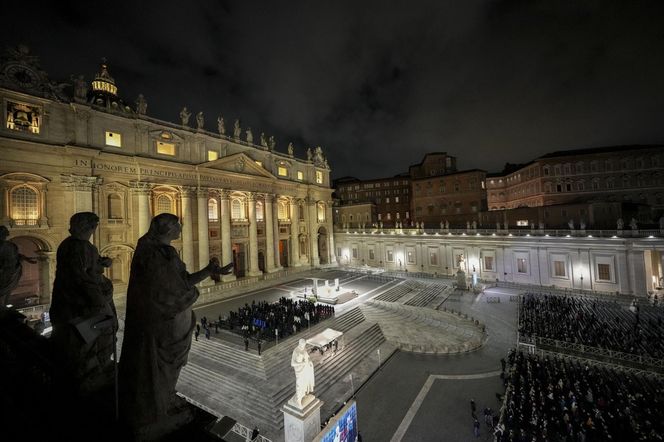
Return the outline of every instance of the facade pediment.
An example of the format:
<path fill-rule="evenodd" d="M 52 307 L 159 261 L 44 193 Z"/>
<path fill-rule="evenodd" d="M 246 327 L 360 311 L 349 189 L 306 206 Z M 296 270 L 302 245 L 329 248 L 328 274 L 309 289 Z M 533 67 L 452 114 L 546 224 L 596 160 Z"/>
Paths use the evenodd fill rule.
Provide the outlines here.
<path fill-rule="evenodd" d="M 238 153 L 203 164 L 199 167 L 201 167 L 213 170 L 219 170 L 266 178 L 275 178 L 275 176 L 257 164 L 248 156 L 242 153 Z"/>

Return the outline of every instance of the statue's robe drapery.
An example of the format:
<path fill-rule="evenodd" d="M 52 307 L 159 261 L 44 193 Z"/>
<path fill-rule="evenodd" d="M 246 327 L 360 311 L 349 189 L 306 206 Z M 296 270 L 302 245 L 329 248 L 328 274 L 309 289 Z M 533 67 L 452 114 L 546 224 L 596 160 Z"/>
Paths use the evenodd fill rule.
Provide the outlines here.
<path fill-rule="evenodd" d="M 120 360 L 120 386 L 122 413 L 133 424 L 139 426 L 158 421 L 166 416 L 175 398 L 175 388 L 180 370 L 186 363 L 195 322 L 192 306 L 199 295 L 197 288 L 188 281 L 189 274 L 174 247 L 162 243 L 148 233 L 139 239 L 132 263 L 127 295 L 127 304 L 123 344 Z"/>
<path fill-rule="evenodd" d="M 9 297 L 18 285 L 22 274 L 22 266 L 20 261 L 20 257 L 17 245 L 9 241 L 0 241 L 0 301 L 3 307 L 8 303 Z"/>

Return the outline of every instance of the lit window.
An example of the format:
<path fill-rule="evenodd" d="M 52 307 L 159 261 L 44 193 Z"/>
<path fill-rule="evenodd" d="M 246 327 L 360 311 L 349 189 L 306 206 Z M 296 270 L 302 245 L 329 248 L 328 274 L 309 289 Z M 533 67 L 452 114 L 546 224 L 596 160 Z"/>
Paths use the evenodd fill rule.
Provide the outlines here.
<path fill-rule="evenodd" d="M 518 225 L 516 226 L 528 226 L 528 220 L 517 220 L 516 224 Z"/>
<path fill-rule="evenodd" d="M 297 171 L 297 180 L 302 181 L 304 179 L 304 175 L 302 171 Z"/>
<path fill-rule="evenodd" d="M 318 222 L 324 222 L 326 218 L 326 207 L 324 203 L 318 203 L 317 206 L 317 214 Z"/>
<path fill-rule="evenodd" d="M 218 220 L 218 203 L 216 199 L 212 198 L 211 197 L 208 201 L 208 220 L 213 222 L 217 222 Z"/>
<path fill-rule="evenodd" d="M 279 166 L 278 169 L 278 175 L 281 176 L 288 176 L 288 170 L 287 168 L 283 166 Z"/>
<path fill-rule="evenodd" d="M 34 190 L 26 186 L 20 186 L 11 191 L 10 200 L 12 219 L 15 225 L 36 225 L 39 215 L 38 193 Z"/>
<path fill-rule="evenodd" d="M 528 273 L 527 266 L 527 260 L 524 258 L 517 258 L 517 272 L 520 273 Z"/>
<path fill-rule="evenodd" d="M 231 202 L 231 217 L 234 219 L 244 219 L 244 210 L 243 203 L 238 199 L 233 199 Z"/>
<path fill-rule="evenodd" d="M 163 213 L 169 213 L 174 214 L 173 205 L 173 200 L 171 196 L 166 194 L 161 194 L 156 198 L 156 202 L 155 207 L 156 205 L 155 216 Z"/>
<path fill-rule="evenodd" d="M 122 139 L 121 134 L 109 131 L 105 131 L 105 143 L 107 146 L 120 147 L 122 146 Z"/>
<path fill-rule="evenodd" d="M 415 254 L 412 250 L 408 250 L 406 253 L 407 257 L 407 262 L 410 264 L 416 264 L 416 261 Z"/>
<path fill-rule="evenodd" d="M 108 219 L 123 219 L 122 206 L 122 199 L 120 195 L 116 194 L 112 194 L 108 196 Z"/>
<path fill-rule="evenodd" d="M 316 183 L 318 184 L 322 184 L 323 182 L 323 173 L 320 171 L 316 171 Z"/>
<path fill-rule="evenodd" d="M 289 214 L 287 202 L 281 201 L 278 203 L 278 219 L 282 220 L 286 220 L 289 219 Z"/>
<path fill-rule="evenodd" d="M 157 141 L 157 153 L 160 154 L 174 156 L 175 154 L 175 144 L 171 143 L 166 143 L 161 141 Z"/>
<path fill-rule="evenodd" d="M 256 209 L 255 207 L 256 219 L 258 221 L 262 221 L 264 220 L 264 216 L 263 203 L 259 201 L 260 202 L 256 202 Z"/>
<path fill-rule="evenodd" d="M 36 134 L 40 134 L 41 118 L 41 111 L 39 107 L 25 104 L 8 101 L 7 104 L 7 113 L 6 128 L 13 130 Z"/>
<path fill-rule="evenodd" d="M 601 264 L 597 263 L 598 271 L 598 280 L 605 281 L 611 281 L 611 269 L 609 264 Z"/>
<path fill-rule="evenodd" d="M 214 161 L 218 159 L 219 157 L 219 156 L 218 152 L 212 150 L 208 150 L 207 153 L 207 160 L 210 161 Z"/>

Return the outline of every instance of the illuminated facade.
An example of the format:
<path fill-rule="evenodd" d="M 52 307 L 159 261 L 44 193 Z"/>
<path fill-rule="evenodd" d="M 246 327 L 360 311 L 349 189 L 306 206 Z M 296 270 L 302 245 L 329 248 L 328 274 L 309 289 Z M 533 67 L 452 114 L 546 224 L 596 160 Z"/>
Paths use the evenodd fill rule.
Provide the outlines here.
<path fill-rule="evenodd" d="M 100 216 L 100 225 L 93 239 L 101 254 L 112 258 L 114 264 L 107 270 L 119 299 L 125 293 L 133 250 L 139 237 L 145 233 L 153 216 L 165 212 L 176 214 L 182 222 L 182 238 L 173 244 L 191 272 L 206 265 L 211 256 L 218 256 L 223 263 L 236 262 L 236 273 L 225 279 L 261 277 L 288 267 L 307 268 L 335 263 L 332 229 L 330 170 L 320 148 L 306 160 L 294 157 L 292 149 L 285 153 L 275 151 L 272 147 L 257 146 L 234 137 L 197 128 L 157 120 L 146 115 L 146 104 L 142 95 L 134 106 L 127 106 L 117 95 L 118 90 L 104 63 L 92 84 L 74 79 L 73 98 L 49 80 L 25 48 L 5 54 L 0 67 L 0 95 L 3 105 L 5 123 L 0 130 L 0 221 L 10 229 L 10 240 L 16 242 L 24 255 L 40 257 L 39 265 L 24 265 L 24 276 L 13 297 L 14 304 L 45 304 L 49 302 L 55 267 L 55 252 L 60 242 L 68 236 L 68 220 L 78 211 L 93 211 Z"/>

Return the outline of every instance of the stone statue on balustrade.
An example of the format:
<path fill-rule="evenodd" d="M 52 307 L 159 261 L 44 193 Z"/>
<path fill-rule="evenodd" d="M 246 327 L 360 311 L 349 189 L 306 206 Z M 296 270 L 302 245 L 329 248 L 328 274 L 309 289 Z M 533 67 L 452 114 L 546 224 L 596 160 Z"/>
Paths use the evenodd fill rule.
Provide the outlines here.
<path fill-rule="evenodd" d="M 0 226 L 0 311 L 6 308 L 9 303 L 9 297 L 18 285 L 22 275 L 22 260 L 31 264 L 37 264 L 36 258 L 29 258 L 19 253 L 18 248 L 14 243 L 7 240 L 9 233 L 8 229 L 4 226 Z"/>
<path fill-rule="evenodd" d="M 311 148 L 307 148 L 306 155 L 307 153 L 307 160 L 311 162 L 313 157 Z"/>
<path fill-rule="evenodd" d="M 196 117 L 197 127 L 197 129 L 202 130 L 204 127 L 204 115 L 202 111 L 199 111 Z"/>
<path fill-rule="evenodd" d="M 638 228 L 638 224 L 635 218 L 631 218 L 630 224 L 630 228 L 633 230 L 637 230 Z"/>
<path fill-rule="evenodd" d="M 236 140 L 240 140 L 241 135 L 241 131 L 240 120 L 238 119 L 236 119 L 234 123 L 234 125 L 233 138 Z"/>
<path fill-rule="evenodd" d="M 440 224 L 440 230 L 443 230 L 444 228 L 444 223 L 441 219 Z"/>
<path fill-rule="evenodd" d="M 136 101 L 136 105 L 137 113 L 140 115 L 146 115 L 147 111 L 147 102 L 144 97 L 143 94 L 139 94 Z"/>
<path fill-rule="evenodd" d="M 189 121 L 191 114 L 188 110 L 186 106 L 184 106 L 180 113 L 180 117 L 182 125 L 183 126 L 188 126 Z"/>
<path fill-rule="evenodd" d="M 119 367 L 120 409 L 125 422 L 138 440 L 156 440 L 189 422 L 193 417 L 185 401 L 177 397 L 175 388 L 181 370 L 187 361 L 196 320 L 192 307 L 200 295 L 195 285 L 208 277 L 231 273 L 232 263 L 220 268 L 218 259 L 212 258 L 206 266 L 197 272 L 189 273 L 171 242 L 180 238 L 181 226 L 177 216 L 165 213 L 153 218 L 148 232 L 139 239 L 131 264 L 131 270 L 127 293 L 124 337 Z"/>
<path fill-rule="evenodd" d="M 447 220 L 445 220 L 445 229 L 448 230 L 449 230 L 449 221 Z"/>
<path fill-rule="evenodd" d="M 247 143 L 252 144 L 253 144 L 254 140 L 253 135 L 251 128 L 248 128 L 246 132 L 246 139 Z"/>
<path fill-rule="evenodd" d="M 288 145 L 287 150 L 289 156 L 292 157 L 293 157 L 294 153 L 294 147 L 292 142 L 291 141 Z"/>
<path fill-rule="evenodd" d="M 266 138 L 264 132 L 261 132 L 260 139 L 260 146 L 264 147 L 268 147 L 267 139 Z"/>
<path fill-rule="evenodd" d="M 471 226 L 469 221 L 467 221 L 466 226 L 466 230 L 470 230 Z"/>
<path fill-rule="evenodd" d="M 580 230 L 585 230 L 586 228 L 586 224 L 584 219 L 581 219 L 580 222 L 579 226 Z"/>
<path fill-rule="evenodd" d="M 220 116 L 217 118 L 218 127 L 218 131 L 220 135 L 225 136 L 226 132 L 224 117 Z"/>
<path fill-rule="evenodd" d="M 298 345 L 293 351 L 291 359 L 291 365 L 294 369 L 296 380 L 296 391 L 294 396 L 289 400 L 289 404 L 302 409 L 309 403 L 315 399 L 313 394 L 315 385 L 315 381 L 313 364 L 306 349 L 306 340 L 300 339 Z"/>
<path fill-rule="evenodd" d="M 100 257 L 97 249 L 90 240 L 99 223 L 99 217 L 91 212 L 78 212 L 71 217 L 69 231 L 71 235 L 60 244 L 57 250 L 56 270 L 50 310 L 50 317 L 53 328 L 51 342 L 57 355 L 56 364 L 59 383 L 64 387 L 70 389 L 78 397 L 89 397 L 108 390 L 114 384 L 115 374 L 115 364 L 111 359 L 115 346 L 115 336 L 118 324 L 113 298 L 113 286 L 111 281 L 103 275 L 104 269 L 111 266 L 112 260 L 107 257 Z"/>
<path fill-rule="evenodd" d="M 74 99 L 76 102 L 83 103 L 87 102 L 87 96 L 89 88 L 89 84 L 85 79 L 83 75 L 79 75 L 76 79 L 72 76 L 70 77 L 73 83 L 74 89 Z"/>
<path fill-rule="evenodd" d="M 276 141 L 274 135 L 270 136 L 268 140 L 268 144 L 269 150 L 274 150 L 276 147 Z"/>
<path fill-rule="evenodd" d="M 622 218 L 618 218 L 617 223 L 617 230 L 623 230 L 624 226 L 624 222 Z"/>
<path fill-rule="evenodd" d="M 572 219 L 571 218 L 568 222 L 568 226 L 570 230 L 574 230 L 575 228 L 574 220 Z"/>
<path fill-rule="evenodd" d="M 472 229 L 475 230 L 477 229 L 477 221 L 474 220 L 472 223 Z"/>

